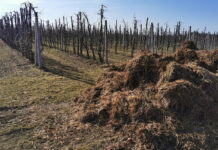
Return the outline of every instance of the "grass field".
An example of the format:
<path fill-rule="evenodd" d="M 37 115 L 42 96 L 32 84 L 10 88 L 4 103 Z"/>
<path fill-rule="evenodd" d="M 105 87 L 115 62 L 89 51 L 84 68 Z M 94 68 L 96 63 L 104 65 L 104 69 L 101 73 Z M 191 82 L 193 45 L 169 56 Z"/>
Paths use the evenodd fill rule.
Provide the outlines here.
<path fill-rule="evenodd" d="M 97 61 L 89 60 L 85 58 L 70 55 L 66 53 L 53 49 L 47 49 L 43 51 L 43 70 L 38 69 L 16 51 L 10 48 L 0 41 L 0 149 L 4 150 L 13 149 L 56 149 L 67 148 L 67 145 L 72 148 L 81 149 L 89 149 L 98 148 L 106 144 L 105 141 L 113 140 L 121 137 L 117 135 L 110 135 L 111 131 L 95 126 L 94 128 L 90 128 L 86 125 L 82 125 L 74 114 L 78 109 L 79 106 L 74 106 L 72 102 L 72 98 L 88 87 L 94 85 L 98 75 L 105 71 L 106 66 L 98 63 Z M 116 54 L 110 52 L 110 63 L 116 63 L 131 59 L 123 53 Z"/>

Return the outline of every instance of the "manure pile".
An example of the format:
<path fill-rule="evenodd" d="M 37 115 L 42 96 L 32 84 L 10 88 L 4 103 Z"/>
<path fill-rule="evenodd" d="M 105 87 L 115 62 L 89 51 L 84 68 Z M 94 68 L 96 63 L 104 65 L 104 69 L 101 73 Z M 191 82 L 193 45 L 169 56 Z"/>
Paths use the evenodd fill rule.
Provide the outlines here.
<path fill-rule="evenodd" d="M 156 54 L 152 54 L 147 52 L 143 52 L 131 60 L 123 64 L 111 65 L 107 72 L 100 75 L 95 86 L 89 88 L 78 97 L 74 98 L 74 102 L 82 104 L 80 111 L 81 117 L 81 122 L 96 124 L 103 127 L 108 126 L 114 128 L 114 132 L 121 132 L 123 136 L 127 136 L 126 140 L 121 141 L 117 144 L 111 144 L 110 149 L 126 149 L 130 148 L 145 149 L 218 149 L 218 143 L 218 71 L 218 51 L 214 50 L 210 51 L 196 50 L 196 46 L 191 42 L 187 40 L 173 56 L 162 57 Z"/>

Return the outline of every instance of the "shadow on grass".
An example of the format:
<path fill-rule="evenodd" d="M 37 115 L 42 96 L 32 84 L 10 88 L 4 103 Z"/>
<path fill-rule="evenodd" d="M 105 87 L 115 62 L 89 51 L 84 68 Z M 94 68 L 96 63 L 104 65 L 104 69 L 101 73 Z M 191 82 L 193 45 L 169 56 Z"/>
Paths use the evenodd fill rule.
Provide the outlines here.
<path fill-rule="evenodd" d="M 35 129 L 33 128 L 35 127 L 30 127 L 28 128 L 22 128 L 14 129 L 5 133 L 1 134 L 0 135 L 1 136 L 7 135 L 5 136 L 9 135 L 15 135 L 22 134 L 27 131 Z M 13 138 L 14 136 L 11 137 Z"/>
<path fill-rule="evenodd" d="M 55 60 L 45 56 L 43 58 L 43 67 L 44 71 L 52 73 L 56 75 L 62 76 L 70 79 L 75 80 L 82 82 L 83 82 L 90 85 L 94 85 L 95 81 L 94 79 L 84 72 L 80 71 L 76 68 L 75 67 L 62 64 L 59 62 Z"/>
<path fill-rule="evenodd" d="M 27 107 L 27 105 L 23 105 L 25 106 L 18 106 L 4 107 L 0 107 L 0 112 L 3 111 L 16 110 L 14 109 L 19 110 Z"/>

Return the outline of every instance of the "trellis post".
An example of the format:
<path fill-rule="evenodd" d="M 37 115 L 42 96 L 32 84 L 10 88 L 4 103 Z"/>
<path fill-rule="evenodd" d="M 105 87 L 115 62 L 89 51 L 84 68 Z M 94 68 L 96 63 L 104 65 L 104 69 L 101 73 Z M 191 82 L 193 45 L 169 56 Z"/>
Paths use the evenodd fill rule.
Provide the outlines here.
<path fill-rule="evenodd" d="M 106 56 L 105 63 L 108 64 L 109 64 L 108 59 L 108 47 L 107 34 L 107 20 L 105 20 L 105 52 Z"/>
<path fill-rule="evenodd" d="M 40 41 L 40 35 L 38 21 L 38 14 L 39 13 L 35 12 L 35 47 L 36 45 L 35 50 L 35 63 L 41 70 L 42 68 L 42 60 L 41 56 Z"/>

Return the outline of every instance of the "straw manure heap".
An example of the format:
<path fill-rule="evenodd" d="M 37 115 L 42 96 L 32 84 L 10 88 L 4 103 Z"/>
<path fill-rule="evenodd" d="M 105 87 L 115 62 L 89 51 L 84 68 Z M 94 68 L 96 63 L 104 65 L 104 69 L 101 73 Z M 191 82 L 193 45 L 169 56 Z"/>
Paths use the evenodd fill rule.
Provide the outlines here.
<path fill-rule="evenodd" d="M 123 64 L 111 65 L 107 72 L 100 75 L 96 85 L 88 89 L 78 97 L 74 98 L 74 103 L 82 103 L 82 107 L 79 113 L 82 114 L 80 119 L 84 123 L 98 124 L 100 126 L 112 126 L 116 132 L 124 131 L 131 139 L 132 145 L 126 141 L 120 142 L 118 148 L 125 148 L 131 145 L 132 146 L 157 149 L 176 148 L 195 148 L 197 149 L 201 147 L 208 148 L 212 148 L 218 144 L 215 138 L 218 134 L 217 132 L 212 134 L 213 127 L 206 129 L 212 132 L 208 135 L 204 126 L 210 122 L 217 123 L 218 107 L 218 78 L 217 74 L 218 66 L 218 50 L 209 51 L 197 50 L 193 42 L 187 40 L 173 56 L 162 57 L 156 54 L 152 54 L 147 52 L 143 52 L 131 60 Z M 201 132 L 195 132 L 196 128 L 203 128 Z"/>

